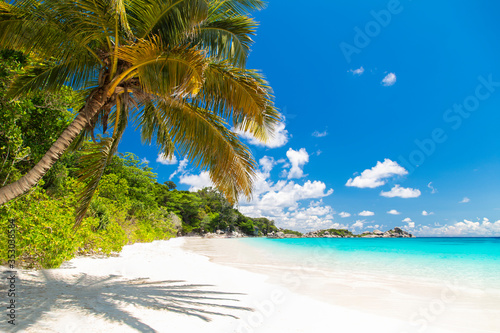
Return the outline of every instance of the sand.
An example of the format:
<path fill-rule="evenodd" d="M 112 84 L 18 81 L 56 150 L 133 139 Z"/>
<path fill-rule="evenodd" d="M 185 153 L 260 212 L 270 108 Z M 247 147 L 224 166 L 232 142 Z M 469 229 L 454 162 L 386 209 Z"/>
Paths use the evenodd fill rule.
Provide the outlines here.
<path fill-rule="evenodd" d="M 9 325 L 4 317 L 0 323 L 0 330 L 18 332 L 218 332 L 257 333 L 272 332 L 365 332 L 404 333 L 423 332 L 438 333 L 469 332 L 459 327 L 450 330 L 441 328 L 431 319 L 424 323 L 404 320 L 367 311 L 361 307 L 338 305 L 295 291 L 266 274 L 212 262 L 207 256 L 196 254 L 207 240 L 176 239 L 126 246 L 118 257 L 100 258 L 80 257 L 65 263 L 61 268 L 37 271 L 17 270 L 16 326 Z M 2 268 L 2 290 L 6 290 L 5 279 L 6 269 Z M 492 330 L 481 330 L 476 332 L 495 332 Z"/>

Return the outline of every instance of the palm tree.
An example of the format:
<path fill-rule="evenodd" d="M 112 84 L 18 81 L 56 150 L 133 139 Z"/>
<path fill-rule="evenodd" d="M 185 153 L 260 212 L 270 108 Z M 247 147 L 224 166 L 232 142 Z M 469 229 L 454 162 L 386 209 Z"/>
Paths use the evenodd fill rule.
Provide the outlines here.
<path fill-rule="evenodd" d="M 92 137 L 93 141 L 81 161 L 82 169 L 81 177 L 86 183 L 77 212 L 77 225 L 84 216 L 106 166 L 110 161 L 129 122 L 134 122 L 140 130 L 144 143 L 155 142 L 166 157 L 172 157 L 175 150 L 188 157 L 195 166 L 209 170 L 212 182 L 233 202 L 240 195 L 250 196 L 256 164 L 249 150 L 239 139 L 235 131 L 247 131 L 263 142 L 270 137 L 280 116 L 273 104 L 271 88 L 259 72 L 245 68 L 245 63 L 257 24 L 248 14 L 264 7 L 262 0 L 24 0 L 20 1 L 0 1 L 0 47 L 23 51 L 40 60 L 24 75 L 17 78 L 10 88 L 9 96 L 15 98 L 37 90 L 56 91 L 67 84 L 82 93 L 84 102 L 76 117 L 36 166 L 19 180 L 0 189 L 0 205 L 24 193 L 36 184 L 71 144 L 76 145 Z M 103 135 L 95 139 L 93 130 L 100 124 Z"/>

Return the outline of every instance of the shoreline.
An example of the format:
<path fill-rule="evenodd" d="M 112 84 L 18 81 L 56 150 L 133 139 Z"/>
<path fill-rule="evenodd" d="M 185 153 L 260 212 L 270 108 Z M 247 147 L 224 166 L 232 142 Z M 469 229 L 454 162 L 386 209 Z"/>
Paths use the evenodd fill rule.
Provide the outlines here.
<path fill-rule="evenodd" d="M 198 331 L 211 333 L 228 332 L 244 333 L 307 332 L 359 332 L 410 333 L 418 331 L 408 329 L 408 322 L 347 307 L 331 304 L 293 291 L 285 285 L 276 283 L 265 274 L 248 271 L 234 266 L 216 263 L 208 256 L 202 255 L 188 243 L 202 240 L 212 242 L 217 240 L 175 238 L 170 240 L 127 245 L 117 257 L 99 258 L 79 257 L 64 263 L 61 268 L 36 271 L 18 269 L 18 321 L 15 332 L 191 332 Z M 424 332 L 437 333 L 458 332 L 430 327 Z M 0 328 L 9 330 L 6 322 L 2 322 Z M 2 266 L 2 275 L 6 269 Z"/>

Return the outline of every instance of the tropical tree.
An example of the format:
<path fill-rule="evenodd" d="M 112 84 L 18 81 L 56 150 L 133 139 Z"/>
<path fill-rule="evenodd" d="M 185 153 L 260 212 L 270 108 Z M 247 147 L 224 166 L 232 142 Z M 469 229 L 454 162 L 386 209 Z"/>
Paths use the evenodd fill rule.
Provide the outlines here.
<path fill-rule="evenodd" d="M 257 24 L 248 14 L 264 7 L 263 0 L 25 0 L 20 1 L 0 1 L 0 47 L 22 51 L 37 60 L 35 65 L 16 79 L 9 89 L 8 96 L 13 99 L 40 90 L 54 92 L 67 85 L 81 93 L 85 101 L 74 119 L 35 166 L 19 180 L 0 189 L 0 204 L 3 204 L 32 188 L 71 144 L 75 147 L 91 137 L 93 141 L 81 159 L 82 170 L 81 177 L 86 183 L 77 212 L 77 224 L 84 216 L 106 166 L 110 161 L 129 122 L 134 122 L 140 130 L 145 143 L 156 143 L 165 157 L 172 157 L 175 151 L 188 157 L 195 166 L 209 170 L 212 182 L 232 201 L 242 194 L 250 197 L 256 164 L 247 147 L 239 139 L 235 131 L 245 131 L 264 141 L 271 136 L 279 115 L 273 104 L 271 89 L 259 71 L 245 69 L 245 63 Z M 102 133 L 95 137 L 93 132 L 97 127 Z"/>

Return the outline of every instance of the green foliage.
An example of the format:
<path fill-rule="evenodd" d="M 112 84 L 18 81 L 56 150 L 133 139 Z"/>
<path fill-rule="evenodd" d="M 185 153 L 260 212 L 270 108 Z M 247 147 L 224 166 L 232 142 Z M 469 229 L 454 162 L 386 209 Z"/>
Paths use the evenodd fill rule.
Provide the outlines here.
<path fill-rule="evenodd" d="M 302 235 L 303 234 L 297 231 L 286 229 L 279 229 L 279 231 L 283 232 L 285 234 L 291 234 L 301 237 Z"/>
<path fill-rule="evenodd" d="M 74 117 L 72 110 L 76 109 L 81 103 L 79 96 L 69 87 L 64 87 L 56 93 L 43 93 L 39 91 L 17 100 L 9 100 L 6 96 L 6 92 L 16 75 L 23 75 L 25 71 L 25 66 L 31 64 L 30 60 L 21 53 L 10 50 L 0 50 L 0 187 L 18 179 L 35 165 L 47 151 L 60 134 Z M 68 173 L 62 162 L 57 162 L 44 177 L 44 187 L 56 190 L 60 189 L 60 180 Z"/>
<path fill-rule="evenodd" d="M 56 198 L 50 198 L 42 187 L 35 188 L 32 192 L 25 196 L 0 208 L 0 225 L 2 230 L 6 230 L 10 219 L 14 219 L 17 226 L 16 241 L 17 256 L 16 261 L 19 266 L 26 267 L 45 268 L 58 267 L 63 261 L 71 259 L 76 252 L 84 253 L 97 251 L 108 255 L 111 251 L 119 251 L 125 243 L 124 233 L 119 230 L 118 225 L 114 222 L 108 223 L 106 230 L 98 229 L 100 222 L 99 218 L 91 217 L 85 219 L 80 229 L 76 233 L 73 229 L 74 219 L 74 208 L 76 197 L 76 191 L 82 186 L 72 179 L 67 179 L 64 185 L 72 195 Z M 0 247 L 0 261 L 4 264 L 7 260 L 6 248 Z M 6 244 L 6 234 L 4 231 L 0 236 L 1 244 Z"/>
<path fill-rule="evenodd" d="M 324 236 L 325 234 L 325 232 L 327 232 L 331 235 L 337 235 L 343 237 L 349 236 L 356 237 L 358 236 L 356 235 L 355 235 L 350 231 L 346 229 L 324 229 L 326 230 L 321 230 L 316 233 L 320 236 Z"/>

